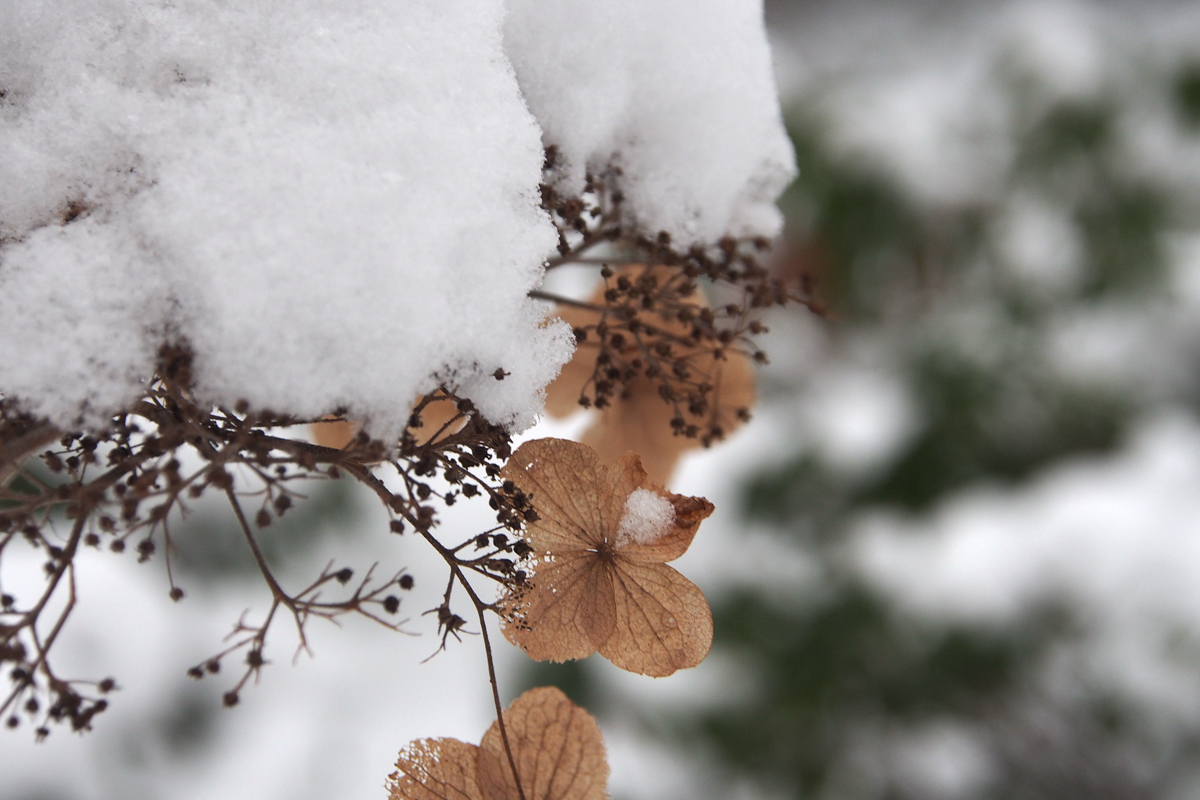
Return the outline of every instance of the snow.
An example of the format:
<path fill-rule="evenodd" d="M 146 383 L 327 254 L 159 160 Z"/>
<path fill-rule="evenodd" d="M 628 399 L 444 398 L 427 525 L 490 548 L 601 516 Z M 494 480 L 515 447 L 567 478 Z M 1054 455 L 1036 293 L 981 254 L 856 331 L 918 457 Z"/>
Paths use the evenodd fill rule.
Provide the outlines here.
<path fill-rule="evenodd" d="M 203 399 L 315 416 L 342 406 L 385 440 L 398 434 L 412 399 L 444 382 L 471 399 L 488 419 L 519 430 L 531 425 L 541 407 L 543 389 L 572 351 L 570 333 L 528 300 L 557 236 L 539 204 L 544 139 L 562 146 L 565 187 L 579 190 L 584 168 L 619 163 L 632 222 L 691 241 L 714 241 L 727 233 L 773 233 L 779 222 L 773 203 L 792 173 L 758 4 L 721 0 L 699 8 L 673 0 L 605 5 L 510 3 L 482 0 L 459 3 L 308 0 L 283 7 L 267 2 L 78 0 L 56 4 L 14 0 L 0 7 L 0 283 L 0 388 L 28 409 L 66 427 L 93 426 L 141 392 L 163 342 L 187 341 L 195 353 L 196 392 Z"/>
<path fill-rule="evenodd" d="M 859 569 L 901 606 L 922 614 L 985 625 L 1001 624 L 1040 602 L 1066 599 L 1087 610 L 1094 633 L 1088 648 L 1089 669 L 1128 694 L 1165 710 L 1200 712 L 1200 695 L 1194 691 L 1193 667 L 1163 653 L 1172 631 L 1195 631 L 1200 590 L 1195 566 L 1200 555 L 1200 510 L 1193 490 L 1200 478 L 1200 425 L 1182 413 L 1166 413 L 1139 426 L 1127 450 L 1108 459 L 1082 460 L 1053 468 L 1028 487 L 1010 491 L 978 489 L 958 495 L 926 520 L 910 521 L 883 514 L 862 520 L 854 537 L 854 559 Z"/>
<path fill-rule="evenodd" d="M 621 519 L 618 526 L 617 545 L 630 543 L 647 544 L 652 543 L 668 531 L 675 518 L 674 507 L 668 499 L 653 491 L 639 488 L 633 491 L 627 499 Z"/>
<path fill-rule="evenodd" d="M 343 405 L 381 436 L 398 434 L 411 399 L 445 381 L 468 395 L 491 420 L 520 427 L 533 423 L 543 388 L 570 353 L 569 333 L 560 325 L 542 327 L 542 314 L 526 298 L 555 242 L 553 227 L 537 206 L 542 157 L 540 135 L 501 51 L 499 0 L 458 3 L 305 2 L 300 4 L 185 2 L 171 6 L 94 0 L 52 5 L 20 0 L 0 9 L 0 150 L 0 337 L 0 386 L 31 410 L 64 425 L 92 424 L 139 392 L 162 341 L 182 337 L 195 349 L 199 394 L 215 402 L 245 398 L 255 406 L 312 416 Z M 63 220 L 72 203 L 86 210 L 70 223 Z M 510 374 L 502 383 L 489 376 L 501 367 Z"/>
<path fill-rule="evenodd" d="M 1084 278 L 1084 243 L 1078 227 L 1062 207 L 1039 198 L 1018 193 L 1009 200 L 995 231 L 996 246 L 1001 256 L 1001 263 L 1012 282 L 1028 293 L 1042 295 L 1052 299 L 1071 296 L 1078 288 Z"/>
<path fill-rule="evenodd" d="M 580 3 L 569 0 L 510 0 L 504 40 L 529 106 L 542 126 L 546 144 L 558 146 L 562 162 L 557 179 L 565 192 L 581 191 L 587 169 L 600 174 L 612 163 L 624 170 L 616 184 L 625 195 L 631 219 L 647 231 L 667 230 L 678 243 L 713 242 L 725 235 L 774 235 L 781 221 L 773 202 L 794 175 L 793 154 L 781 121 L 760 2 L 741 0 L 617 0 L 605 3 Z"/>

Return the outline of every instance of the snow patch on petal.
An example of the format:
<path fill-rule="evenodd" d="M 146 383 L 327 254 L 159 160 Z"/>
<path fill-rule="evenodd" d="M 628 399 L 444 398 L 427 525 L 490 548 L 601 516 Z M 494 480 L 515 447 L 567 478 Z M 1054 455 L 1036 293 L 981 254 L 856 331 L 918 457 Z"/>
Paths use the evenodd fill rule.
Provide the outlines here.
<path fill-rule="evenodd" d="M 668 532 L 675 521 L 674 507 L 668 499 L 650 490 L 638 489 L 631 493 L 627 500 L 618 528 L 617 545 L 621 546 L 634 542 L 641 544 L 650 544 Z"/>

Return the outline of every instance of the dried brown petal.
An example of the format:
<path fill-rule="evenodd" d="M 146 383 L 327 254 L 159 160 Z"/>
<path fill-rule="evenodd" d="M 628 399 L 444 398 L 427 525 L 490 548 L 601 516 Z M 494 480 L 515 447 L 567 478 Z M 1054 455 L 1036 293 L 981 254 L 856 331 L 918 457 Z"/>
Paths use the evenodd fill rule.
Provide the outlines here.
<path fill-rule="evenodd" d="M 667 484 L 682 454 L 699 446 L 698 439 L 675 435 L 670 423 L 675 414 L 675 408 L 662 400 L 654 383 L 640 376 L 627 385 L 625 394 L 611 405 L 593 414 L 593 418 L 581 437 L 581 441 L 594 448 L 605 463 L 613 463 L 626 452 L 636 452 L 643 457 L 643 466 L 652 479 L 663 484 Z"/>
<path fill-rule="evenodd" d="M 401 751 L 396 764 L 397 772 L 390 776 L 388 784 L 389 800 L 485 800 L 479 783 L 478 764 L 479 747 L 449 738 L 415 740 Z"/>
<path fill-rule="evenodd" d="M 701 591 L 664 563 L 684 554 L 702 521 L 714 507 L 705 499 L 672 494 L 650 483 L 637 455 L 629 452 L 616 465 L 603 465 L 595 451 L 583 444 L 553 438 L 526 442 L 515 452 L 501 474 L 529 496 L 539 518 L 527 524 L 526 535 L 538 556 L 526 582 L 500 601 L 506 637 L 536 659 L 558 661 L 581 658 L 598 650 L 622 668 L 659 677 L 699 663 L 711 646 L 713 620 Z M 620 527 L 637 491 L 663 514 L 662 530 L 649 530 L 632 537 Z"/>
<path fill-rule="evenodd" d="M 642 477 L 634 469 L 614 475 L 614 469 L 603 464 L 593 448 L 566 440 L 547 438 L 523 443 L 513 454 L 501 472 L 501 477 L 510 480 L 527 495 L 536 496 L 535 508 L 540 519 L 527 527 L 528 539 L 537 552 L 581 550 L 594 551 L 610 540 L 615 540 L 616 528 L 629 493 L 640 485 Z"/>
<path fill-rule="evenodd" d="M 439 391 L 429 396 L 430 400 L 420 412 L 421 425 L 409 429 L 418 444 L 423 445 L 428 443 L 436 437 L 441 438 L 458 432 L 465 426 L 468 420 L 466 414 L 461 416 L 454 400 Z M 414 407 L 418 406 L 425 399 L 420 397 Z"/>
<path fill-rule="evenodd" d="M 341 450 L 354 440 L 362 426 L 356 421 L 331 419 L 315 422 L 310 426 L 314 442 L 318 445 L 333 449 Z"/>
<path fill-rule="evenodd" d="M 526 800 L 604 800 L 609 771 L 604 746 L 595 720 L 556 688 L 542 687 L 525 692 L 503 714 L 507 735 Z M 519 800 L 521 795 L 514 779 L 498 723 L 493 723 L 478 747 L 449 738 L 416 740 L 402 750 L 388 784 L 389 800 Z"/>
<path fill-rule="evenodd" d="M 459 412 L 454 401 L 439 391 L 431 396 L 431 400 L 421 411 L 421 425 L 409 429 L 418 444 L 423 445 L 430 441 L 441 431 L 442 437 L 458 432 L 466 425 L 468 418 L 464 415 L 457 419 Z M 352 442 L 362 428 L 362 423 L 352 420 L 339 420 L 333 417 L 313 423 L 310 427 L 314 442 L 320 446 L 341 450 Z M 425 398 L 419 398 L 414 407 L 419 404 Z"/>
<path fill-rule="evenodd" d="M 507 709 L 503 715 L 512 752 L 526 800 L 604 800 L 609 770 L 604 747 L 596 721 L 583 709 L 575 705 L 556 687 L 539 687 L 526 692 Z M 515 800 L 519 797 L 511 768 L 506 755 L 498 723 L 494 723 L 482 740 L 478 753 L 480 780 L 486 800 Z"/>
<path fill-rule="evenodd" d="M 599 649 L 600 654 L 622 669 L 655 677 L 664 677 L 678 670 L 697 666 L 707 655 L 712 645 L 713 625 L 710 608 L 700 589 L 675 570 L 660 564 L 639 564 L 626 561 L 614 573 L 616 584 L 615 598 L 616 620 L 612 634 Z"/>
<path fill-rule="evenodd" d="M 534 578 L 528 578 L 520 589 L 502 600 L 500 606 L 506 621 L 503 630 L 507 638 L 536 660 L 559 662 L 584 658 L 593 653 L 611 636 L 616 622 L 615 594 L 612 590 L 610 572 L 590 553 L 570 553 L 536 565 Z"/>
<path fill-rule="evenodd" d="M 636 562 L 662 563 L 672 561 L 683 555 L 689 547 L 702 521 L 712 514 L 714 507 L 707 499 L 670 493 L 650 483 L 649 488 L 671 503 L 674 513 L 674 520 L 670 529 L 649 543 L 627 542 L 620 551 L 624 559 Z M 635 454 L 627 453 L 622 462 L 637 459 Z"/>

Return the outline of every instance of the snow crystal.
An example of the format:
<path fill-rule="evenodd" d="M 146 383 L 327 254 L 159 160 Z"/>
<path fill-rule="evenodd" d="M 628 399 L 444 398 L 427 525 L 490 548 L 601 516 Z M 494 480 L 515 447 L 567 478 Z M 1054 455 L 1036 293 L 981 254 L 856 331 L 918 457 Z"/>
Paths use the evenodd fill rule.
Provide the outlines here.
<path fill-rule="evenodd" d="M 219 0 L 141 3 L 124 0 L 9 0 L 0 6 L 0 310 L 0 390 L 60 425 L 93 424 L 140 393 L 163 341 L 185 341 L 194 349 L 198 396 L 314 416 L 342 405 L 383 438 L 398 434 L 414 397 L 444 381 L 471 398 L 489 419 L 520 428 L 533 422 L 544 387 L 571 352 L 569 330 L 551 324 L 526 297 L 556 241 L 551 223 L 537 205 L 542 159 L 540 135 L 503 53 L 501 0 L 416 0 L 399 5 L 367 0 L 226 3 Z"/>
<path fill-rule="evenodd" d="M 632 542 L 647 544 L 654 542 L 669 530 L 675 519 L 674 507 L 668 499 L 655 492 L 645 489 L 637 489 L 629 495 L 618 527 L 617 544 L 622 545 Z"/>
<path fill-rule="evenodd" d="M 612 0 L 606 3 L 582 3 L 571 0 L 510 0 L 504 42 L 527 102 L 543 128 L 546 145 L 557 145 L 561 156 L 560 185 L 565 191 L 580 192 L 586 170 L 602 173 L 611 162 L 624 170 L 618 182 L 634 224 L 651 232 L 666 230 L 680 243 L 712 242 L 725 235 L 775 234 L 781 221 L 773 202 L 794 173 L 793 153 L 783 128 L 762 17 L 761 2 L 742 0 Z"/>

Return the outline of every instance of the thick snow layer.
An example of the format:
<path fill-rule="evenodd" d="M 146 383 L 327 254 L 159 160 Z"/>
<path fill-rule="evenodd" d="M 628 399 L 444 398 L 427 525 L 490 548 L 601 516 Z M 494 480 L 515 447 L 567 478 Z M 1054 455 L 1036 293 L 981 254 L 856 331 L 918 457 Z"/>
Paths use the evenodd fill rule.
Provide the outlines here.
<path fill-rule="evenodd" d="M 541 408 L 540 393 L 572 349 L 564 326 L 542 326 L 542 314 L 525 298 L 556 238 L 537 202 L 542 160 L 541 137 L 502 51 L 501 0 L 378 2 L 374 0 L 140 3 L 129 0 L 5 0 L 0 12 L 0 390 L 62 425 L 93 424 L 139 392 L 163 340 L 184 338 L 196 351 L 197 390 L 203 397 L 312 416 L 343 405 L 383 437 L 397 434 L 413 397 L 444 380 L 458 387 L 492 420 L 525 427 Z M 502 382 L 490 376 L 500 367 L 510 373 Z"/>
<path fill-rule="evenodd" d="M 680 242 L 715 241 L 727 233 L 774 235 L 781 220 L 773 203 L 794 173 L 793 153 L 782 124 L 759 0 L 612 0 L 602 3 L 582 3 L 575 0 L 510 0 L 504 41 L 528 104 L 543 128 L 546 144 L 558 146 L 563 162 L 559 169 L 563 190 L 580 192 L 586 169 L 601 173 L 611 162 L 624 170 L 619 182 L 633 222 L 651 232 L 666 230 Z"/>
<path fill-rule="evenodd" d="M 135 2 L 131 0 L 5 0 L 0 12 L 0 391 L 63 426 L 93 426 L 141 392 L 163 342 L 188 342 L 195 354 L 196 390 L 202 399 L 315 416 L 343 406 L 382 439 L 397 435 L 413 398 L 445 381 L 496 422 L 526 428 L 541 408 L 541 392 L 570 354 L 572 339 L 564 325 L 543 326 L 543 313 L 527 299 L 558 239 L 538 205 L 545 139 L 563 151 L 565 188 L 580 190 L 584 166 L 620 165 L 632 221 L 650 234 L 664 228 L 683 241 L 715 241 L 724 234 L 773 233 L 779 221 L 773 202 L 792 172 L 792 155 L 781 125 L 759 3 L 725 0 L 589 4 L 512 2 L 507 18 L 503 1 L 353 0 Z"/>

